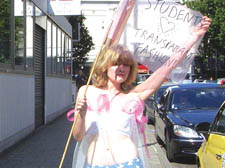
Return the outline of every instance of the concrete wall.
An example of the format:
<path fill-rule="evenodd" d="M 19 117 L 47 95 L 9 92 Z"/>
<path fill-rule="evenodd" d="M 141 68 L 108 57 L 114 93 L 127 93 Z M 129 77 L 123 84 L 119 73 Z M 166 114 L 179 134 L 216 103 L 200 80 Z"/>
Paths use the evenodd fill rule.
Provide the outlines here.
<path fill-rule="evenodd" d="M 71 108 L 72 104 L 72 80 L 70 79 L 60 78 L 50 77 L 46 77 L 45 82 L 46 82 L 45 87 L 45 121 L 48 122 L 52 120 L 58 116 L 63 113 L 67 110 Z"/>
<path fill-rule="evenodd" d="M 0 152 L 9 147 L 13 145 L 34 131 L 35 127 L 35 116 L 34 99 L 35 95 L 34 84 L 34 75 L 28 75 L 5 73 L 0 73 Z M 51 77 L 46 77 L 45 82 L 45 124 L 53 120 L 60 115 L 71 109 L 74 104 L 73 100 L 76 93 L 76 91 L 72 91 L 72 80 L 70 79 Z M 73 84 L 73 89 L 77 89 L 76 88 Z"/>
<path fill-rule="evenodd" d="M 0 73 L 0 151 L 10 146 L 28 134 L 33 131 L 34 127 L 34 77 L 31 75 L 22 75 L 14 74 L 6 73 L 8 74 Z"/>

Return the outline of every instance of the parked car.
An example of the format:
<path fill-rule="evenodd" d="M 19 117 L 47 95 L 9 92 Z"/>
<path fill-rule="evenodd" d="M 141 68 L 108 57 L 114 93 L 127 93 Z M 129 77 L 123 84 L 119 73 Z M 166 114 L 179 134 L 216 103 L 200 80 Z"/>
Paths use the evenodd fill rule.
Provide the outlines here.
<path fill-rule="evenodd" d="M 195 83 L 199 83 L 204 81 L 204 79 L 196 79 L 192 82 Z"/>
<path fill-rule="evenodd" d="M 203 83 L 217 83 L 217 80 L 204 80 Z"/>
<path fill-rule="evenodd" d="M 225 78 L 218 78 L 217 81 L 218 84 L 224 85 L 225 81 Z"/>
<path fill-rule="evenodd" d="M 160 98 L 163 93 L 168 87 L 176 85 L 176 84 L 171 82 L 167 82 L 162 85 L 161 86 L 155 93 L 155 94 L 149 97 L 145 102 L 145 114 L 148 121 L 148 124 L 152 123 L 153 125 L 155 122 L 155 118 L 154 114 L 156 110 L 157 111 L 158 106 Z"/>
<path fill-rule="evenodd" d="M 225 100 L 219 109 L 215 118 L 211 126 L 208 122 L 207 125 L 204 123 L 199 124 L 196 130 L 204 133 L 207 128 L 209 128 L 209 130 L 205 135 L 205 139 L 197 153 L 197 166 L 203 168 L 224 168 L 225 166 Z"/>
<path fill-rule="evenodd" d="M 136 83 L 139 84 L 140 84 L 148 78 L 151 74 L 138 74 L 137 76 Z"/>
<path fill-rule="evenodd" d="M 204 139 L 204 137 L 200 134 L 195 131 L 195 126 L 200 123 L 205 122 L 212 123 L 218 109 L 221 104 L 225 99 L 225 88 L 219 87 L 222 86 L 217 84 L 211 83 L 194 83 L 190 84 L 181 84 L 167 88 L 164 92 L 160 99 L 159 103 L 159 107 L 155 114 L 155 132 L 157 139 L 160 139 L 165 145 L 167 158 L 171 161 L 175 161 L 177 156 L 195 156 L 196 153 Z"/>

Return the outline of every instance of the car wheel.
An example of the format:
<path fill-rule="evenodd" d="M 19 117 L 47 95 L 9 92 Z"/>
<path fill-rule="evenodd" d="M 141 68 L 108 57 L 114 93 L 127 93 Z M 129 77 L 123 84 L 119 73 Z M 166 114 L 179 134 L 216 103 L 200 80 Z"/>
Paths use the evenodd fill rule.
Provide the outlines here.
<path fill-rule="evenodd" d="M 153 121 L 154 126 L 155 124 L 155 112 L 154 110 Z"/>
<path fill-rule="evenodd" d="M 149 123 L 149 119 L 147 110 L 145 110 L 145 115 L 147 122 L 148 125 Z"/>
<path fill-rule="evenodd" d="M 149 113 L 148 116 L 148 123 L 154 125 L 155 125 L 155 121 L 154 116 L 152 117 L 151 118 Z"/>
<path fill-rule="evenodd" d="M 151 120 L 149 116 L 148 112 L 147 111 L 146 116 L 148 126 L 149 124 L 153 124 L 151 122 Z"/>
<path fill-rule="evenodd" d="M 147 112 L 146 107 L 144 107 L 143 115 L 146 117 L 147 117 L 146 114 L 147 114 L 146 110 Z"/>
<path fill-rule="evenodd" d="M 171 144 L 169 140 L 169 136 L 167 132 L 166 133 L 165 141 L 166 145 L 165 143 L 166 149 L 166 155 L 169 161 L 172 162 L 175 160 L 174 153 L 173 153 Z"/>
<path fill-rule="evenodd" d="M 155 127 L 155 137 L 157 141 L 159 141 L 159 137 L 156 129 Z"/>

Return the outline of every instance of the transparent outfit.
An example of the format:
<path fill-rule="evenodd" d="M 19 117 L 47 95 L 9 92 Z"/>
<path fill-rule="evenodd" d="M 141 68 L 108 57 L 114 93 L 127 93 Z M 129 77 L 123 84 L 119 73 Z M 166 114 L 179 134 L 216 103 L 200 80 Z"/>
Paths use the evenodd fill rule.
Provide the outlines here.
<path fill-rule="evenodd" d="M 144 129 L 144 125 L 146 121 L 145 117 L 143 116 L 144 102 L 139 99 L 135 93 L 115 95 L 103 90 L 93 87 L 87 89 L 88 90 L 86 95 L 88 107 L 85 120 L 86 134 L 82 140 L 82 141 L 77 143 L 75 148 L 73 160 L 73 168 L 115 168 L 119 167 L 124 168 L 135 167 L 143 168 L 147 168 L 145 159 L 148 153 L 145 141 Z"/>

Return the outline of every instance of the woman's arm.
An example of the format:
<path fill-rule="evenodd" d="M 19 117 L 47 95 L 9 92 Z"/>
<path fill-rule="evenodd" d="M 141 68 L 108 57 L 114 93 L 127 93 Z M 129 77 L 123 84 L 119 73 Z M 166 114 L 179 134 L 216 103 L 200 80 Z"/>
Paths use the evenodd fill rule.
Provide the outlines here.
<path fill-rule="evenodd" d="M 207 31 L 210 25 L 211 21 L 208 17 L 204 16 L 200 24 L 197 26 L 192 35 L 182 46 L 181 48 L 184 48 L 183 52 L 175 53 L 159 68 L 152 74 L 149 78 L 139 85 L 135 87 L 133 91 L 139 93 L 139 97 L 143 100 L 145 100 L 157 90 L 161 85 L 165 81 L 172 71 L 185 57 L 188 52 L 192 47 Z"/>
<path fill-rule="evenodd" d="M 86 86 L 83 86 L 79 89 L 78 96 L 75 109 L 75 113 L 74 122 L 76 121 L 76 124 L 73 130 L 73 135 L 74 137 L 77 141 L 81 141 L 85 135 L 86 131 L 85 130 L 85 118 L 87 110 L 86 96 L 85 98 L 84 93 Z"/>

